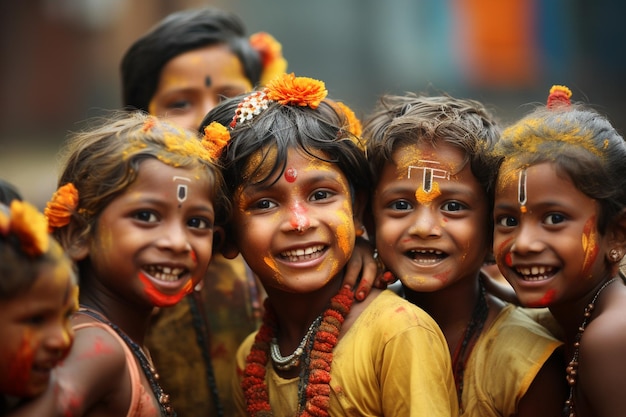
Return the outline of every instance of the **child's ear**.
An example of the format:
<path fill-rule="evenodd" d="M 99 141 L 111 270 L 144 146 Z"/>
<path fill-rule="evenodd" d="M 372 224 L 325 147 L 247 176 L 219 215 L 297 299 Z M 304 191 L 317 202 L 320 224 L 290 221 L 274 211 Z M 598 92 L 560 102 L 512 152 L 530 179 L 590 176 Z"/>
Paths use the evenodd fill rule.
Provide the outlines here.
<path fill-rule="evenodd" d="M 626 210 L 622 210 L 622 212 L 617 216 L 615 221 L 609 228 L 609 249 L 607 256 L 610 263 L 619 263 L 626 253 Z"/>
<path fill-rule="evenodd" d="M 88 237 L 83 233 L 85 229 L 78 229 L 74 224 L 70 223 L 66 228 L 59 233 L 59 240 L 61 245 L 70 258 L 75 262 L 85 259 L 89 254 L 90 250 Z"/>
<path fill-rule="evenodd" d="M 221 236 L 221 240 L 219 246 L 214 246 L 214 252 L 219 250 L 225 258 L 229 259 L 233 259 L 239 255 L 239 251 L 237 246 L 234 241 L 230 236 L 233 236 L 233 232 L 229 230 L 224 228 L 220 228 Z"/>

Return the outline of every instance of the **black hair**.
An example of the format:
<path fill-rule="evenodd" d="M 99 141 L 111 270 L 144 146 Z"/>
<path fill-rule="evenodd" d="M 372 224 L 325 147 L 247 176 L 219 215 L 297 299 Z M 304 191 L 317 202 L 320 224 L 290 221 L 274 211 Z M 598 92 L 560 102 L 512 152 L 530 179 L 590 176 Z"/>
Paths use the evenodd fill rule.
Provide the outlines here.
<path fill-rule="evenodd" d="M 149 103 L 157 88 L 162 68 L 173 58 L 183 53 L 206 46 L 224 44 L 240 59 L 246 76 L 253 86 L 258 85 L 262 71 L 261 55 L 251 46 L 241 19 L 233 13 L 210 7 L 185 10 L 168 15 L 147 33 L 133 43 L 124 55 L 121 64 L 122 93 L 123 107 L 127 110 L 140 110 L 148 112 Z"/>

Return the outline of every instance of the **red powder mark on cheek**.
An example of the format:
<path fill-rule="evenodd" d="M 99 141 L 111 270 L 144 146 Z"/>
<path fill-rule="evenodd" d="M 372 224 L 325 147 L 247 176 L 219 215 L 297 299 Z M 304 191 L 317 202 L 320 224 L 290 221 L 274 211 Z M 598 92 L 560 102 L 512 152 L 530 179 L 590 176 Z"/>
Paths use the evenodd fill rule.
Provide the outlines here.
<path fill-rule="evenodd" d="M 190 255 L 194 264 L 197 264 L 198 260 L 197 262 L 197 255 L 195 251 L 193 250 L 192 250 Z"/>
<path fill-rule="evenodd" d="M 528 307 L 544 307 L 549 305 L 554 301 L 556 294 L 556 290 L 552 289 L 551 289 L 546 292 L 542 298 L 535 303 L 529 303 Z"/>
<path fill-rule="evenodd" d="M 512 265 L 512 256 L 510 252 L 505 255 L 504 260 L 506 266 L 511 267 Z"/>
<path fill-rule="evenodd" d="M 444 283 L 449 281 L 449 279 L 450 271 L 445 271 L 445 272 L 437 274 L 436 274 L 433 276 L 434 278 L 439 280 Z"/>
<path fill-rule="evenodd" d="M 154 305 L 158 307 L 166 307 L 174 305 L 181 301 L 183 297 L 190 293 L 193 287 L 193 283 L 190 279 L 178 293 L 170 295 L 161 293 L 147 277 L 143 273 L 139 273 L 139 278 L 144 285 L 144 289 L 146 294 Z"/>
<path fill-rule="evenodd" d="M 34 350 L 31 341 L 31 337 L 30 333 L 23 334 L 23 337 L 19 349 L 16 353 L 15 357 L 10 361 L 10 366 L 7 373 L 7 377 L 12 383 L 15 393 L 18 393 L 26 391 L 30 376 L 30 372 L 32 368 L 34 360 Z"/>
<path fill-rule="evenodd" d="M 287 168 L 284 174 L 285 180 L 290 183 L 296 182 L 294 181 L 296 180 L 298 174 L 296 169 L 291 167 L 289 168 Z"/>

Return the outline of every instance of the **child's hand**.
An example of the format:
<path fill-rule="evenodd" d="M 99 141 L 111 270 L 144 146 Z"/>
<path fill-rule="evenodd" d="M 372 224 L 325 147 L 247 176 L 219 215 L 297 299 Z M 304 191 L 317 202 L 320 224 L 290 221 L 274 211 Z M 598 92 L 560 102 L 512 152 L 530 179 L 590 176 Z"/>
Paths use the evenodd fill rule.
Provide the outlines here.
<path fill-rule="evenodd" d="M 387 283 L 383 281 L 382 266 L 374 257 L 374 250 L 370 242 L 361 237 L 357 237 L 355 247 L 352 255 L 346 266 L 344 281 L 344 286 L 351 288 L 355 288 L 355 300 L 360 301 L 365 299 L 369 293 L 372 287 L 381 288 L 385 288 Z"/>

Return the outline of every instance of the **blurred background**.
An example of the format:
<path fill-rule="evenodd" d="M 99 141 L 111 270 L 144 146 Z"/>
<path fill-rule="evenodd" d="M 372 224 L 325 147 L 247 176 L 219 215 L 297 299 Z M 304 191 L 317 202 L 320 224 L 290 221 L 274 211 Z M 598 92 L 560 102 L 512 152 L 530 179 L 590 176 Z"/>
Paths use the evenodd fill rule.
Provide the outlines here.
<path fill-rule="evenodd" d="M 131 43 L 167 14 L 182 9 L 211 5 L 239 13 L 249 32 L 268 31 L 280 41 L 291 72 L 324 80 L 332 97 L 347 102 L 360 117 L 368 113 L 382 93 L 426 92 L 433 93 L 448 92 L 455 96 L 482 100 L 506 125 L 531 110 L 532 104 L 543 103 L 552 84 L 565 84 L 573 90 L 575 100 L 590 103 L 609 118 L 623 135 L 626 131 L 626 22 L 626 2 L 619 0 L 292 0 L 226 0 L 220 1 L 178 0 L 0 0 L 0 177 L 17 185 L 24 197 L 42 208 L 55 189 L 57 174 L 56 153 L 70 131 L 79 129 L 80 122 L 120 106 L 119 62 Z"/>

